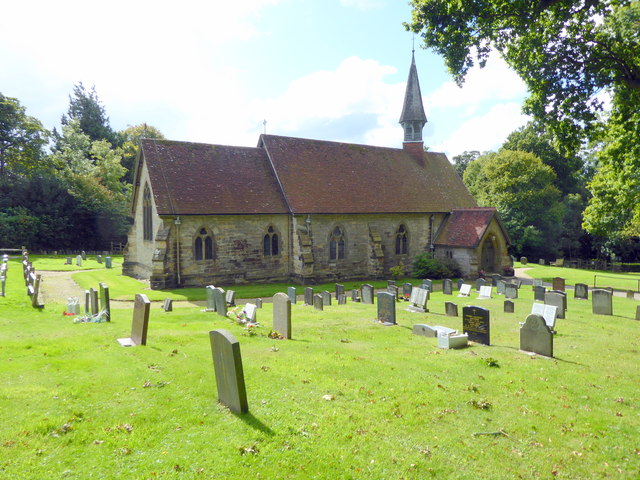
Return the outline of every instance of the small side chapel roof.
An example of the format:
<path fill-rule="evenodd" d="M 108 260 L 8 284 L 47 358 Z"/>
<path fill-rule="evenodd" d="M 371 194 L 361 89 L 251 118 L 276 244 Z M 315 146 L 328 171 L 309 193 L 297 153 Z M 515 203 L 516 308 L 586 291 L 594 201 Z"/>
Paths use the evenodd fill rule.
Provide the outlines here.
<path fill-rule="evenodd" d="M 477 207 L 475 208 L 454 209 L 441 228 L 434 243 L 435 245 L 453 247 L 477 248 L 492 220 L 495 218 L 503 232 L 508 243 L 510 243 L 508 235 L 497 215 L 497 210 L 493 207 Z"/>

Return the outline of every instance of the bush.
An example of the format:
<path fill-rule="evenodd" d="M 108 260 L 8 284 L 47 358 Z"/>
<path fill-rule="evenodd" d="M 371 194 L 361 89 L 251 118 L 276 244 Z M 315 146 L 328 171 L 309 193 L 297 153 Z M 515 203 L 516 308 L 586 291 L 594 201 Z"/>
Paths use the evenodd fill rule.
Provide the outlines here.
<path fill-rule="evenodd" d="M 457 263 L 452 259 L 437 259 L 427 252 L 414 257 L 413 268 L 413 273 L 415 277 L 420 278 L 440 279 L 445 278 L 461 277 L 461 270 Z"/>

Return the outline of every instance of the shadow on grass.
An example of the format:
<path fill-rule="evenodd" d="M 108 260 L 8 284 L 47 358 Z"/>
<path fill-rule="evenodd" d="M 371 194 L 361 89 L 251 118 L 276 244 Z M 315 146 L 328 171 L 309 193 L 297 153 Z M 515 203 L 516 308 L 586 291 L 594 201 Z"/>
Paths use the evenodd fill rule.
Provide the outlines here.
<path fill-rule="evenodd" d="M 238 414 L 234 413 L 235 416 L 246 424 L 252 428 L 261 432 L 269 436 L 274 436 L 275 432 L 252 414 L 251 412 L 246 412 L 248 413 Z"/>

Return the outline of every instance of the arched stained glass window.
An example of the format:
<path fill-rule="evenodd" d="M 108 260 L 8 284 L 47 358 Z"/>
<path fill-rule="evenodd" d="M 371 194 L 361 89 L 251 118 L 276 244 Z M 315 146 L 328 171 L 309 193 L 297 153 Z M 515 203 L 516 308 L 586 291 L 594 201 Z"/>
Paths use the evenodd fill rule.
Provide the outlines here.
<path fill-rule="evenodd" d="M 213 240 L 211 235 L 206 228 L 201 227 L 198 232 L 194 239 L 194 245 L 193 249 L 194 255 L 194 260 L 209 260 L 213 259 Z"/>
<path fill-rule="evenodd" d="M 273 226 L 269 226 L 267 232 L 263 238 L 263 256 L 275 256 L 279 255 L 279 238 Z"/>
<path fill-rule="evenodd" d="M 337 260 L 345 258 L 345 241 L 343 232 L 340 227 L 335 227 L 330 236 L 329 241 L 329 260 Z"/>
<path fill-rule="evenodd" d="M 142 210 L 143 218 L 143 239 L 151 241 L 153 239 L 152 226 L 153 228 L 152 215 L 152 210 L 151 195 L 150 190 L 148 184 L 145 184 L 143 196 L 143 206 Z"/>
<path fill-rule="evenodd" d="M 402 223 L 398 229 L 396 233 L 395 252 L 398 255 L 408 254 L 408 237 L 406 228 Z"/>

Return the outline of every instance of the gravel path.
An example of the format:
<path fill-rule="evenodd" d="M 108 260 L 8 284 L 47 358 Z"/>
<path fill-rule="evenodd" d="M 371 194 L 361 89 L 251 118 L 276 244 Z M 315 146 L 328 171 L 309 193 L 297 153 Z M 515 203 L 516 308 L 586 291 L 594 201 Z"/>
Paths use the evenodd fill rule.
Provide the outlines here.
<path fill-rule="evenodd" d="M 78 271 L 37 271 L 42 275 L 41 280 L 42 295 L 45 303 L 64 301 L 70 297 L 75 297 L 82 298 L 84 295 L 84 290 L 76 283 L 72 280 L 71 275 Z"/>

